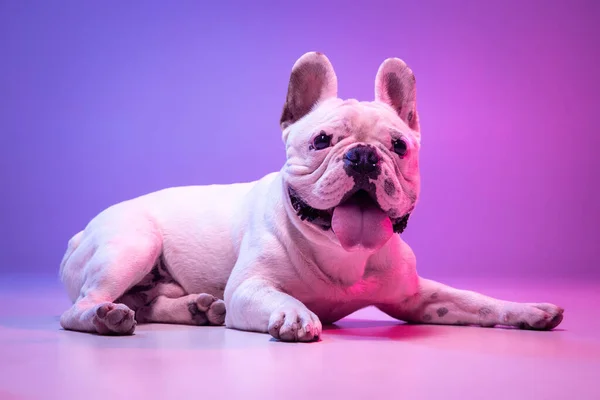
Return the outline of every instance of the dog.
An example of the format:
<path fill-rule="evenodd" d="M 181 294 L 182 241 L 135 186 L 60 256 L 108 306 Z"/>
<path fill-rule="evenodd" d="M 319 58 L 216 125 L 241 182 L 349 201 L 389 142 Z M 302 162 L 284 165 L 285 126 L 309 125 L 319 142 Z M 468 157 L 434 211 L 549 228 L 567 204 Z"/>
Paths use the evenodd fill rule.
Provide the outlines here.
<path fill-rule="evenodd" d="M 125 201 L 105 209 L 70 239 L 60 266 L 60 276 L 73 305 L 60 316 L 63 329 L 100 334 L 133 335 L 137 323 L 169 323 L 195 325 L 224 325 L 231 329 L 267 333 L 282 341 L 312 342 L 321 338 L 323 324 L 331 324 L 360 309 L 373 305 L 395 319 L 412 323 L 516 327 L 521 329 L 550 330 L 562 323 L 563 309 L 550 303 L 520 303 L 495 299 L 475 292 L 453 288 L 417 275 L 415 253 L 401 237 L 420 194 L 419 154 L 421 134 L 416 98 L 416 81 L 412 70 L 399 58 L 389 58 L 380 65 L 375 78 L 374 101 L 341 100 L 337 95 L 337 77 L 329 60 L 323 53 L 307 52 L 293 64 L 280 124 L 287 157 L 283 168 L 254 182 L 169 188 Z"/>

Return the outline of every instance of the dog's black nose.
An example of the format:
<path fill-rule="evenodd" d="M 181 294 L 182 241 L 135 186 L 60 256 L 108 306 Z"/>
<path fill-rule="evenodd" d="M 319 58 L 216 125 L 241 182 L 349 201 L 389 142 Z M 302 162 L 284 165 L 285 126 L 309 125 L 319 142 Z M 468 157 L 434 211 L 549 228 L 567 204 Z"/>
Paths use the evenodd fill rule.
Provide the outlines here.
<path fill-rule="evenodd" d="M 349 150 L 344 156 L 344 162 L 346 166 L 357 173 L 364 174 L 369 174 L 377 170 L 380 159 L 376 152 L 376 150 L 370 146 L 360 145 Z"/>

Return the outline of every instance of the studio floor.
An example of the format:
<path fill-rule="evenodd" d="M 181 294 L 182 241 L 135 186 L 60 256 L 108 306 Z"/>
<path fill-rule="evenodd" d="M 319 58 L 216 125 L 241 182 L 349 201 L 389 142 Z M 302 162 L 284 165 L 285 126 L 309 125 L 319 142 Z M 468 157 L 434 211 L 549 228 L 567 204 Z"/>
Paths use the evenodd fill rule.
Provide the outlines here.
<path fill-rule="evenodd" d="M 0 399 L 83 399 L 350 399 L 600 399 L 600 282 L 587 281 L 477 280 L 442 280 L 457 287 L 479 291 L 501 298 L 520 301 L 553 302 L 565 308 L 565 320 L 554 332 L 543 332 L 469 327 L 408 325 L 392 320 L 375 309 L 364 309 L 326 329 L 320 342 L 308 344 L 291 344 L 274 341 L 268 335 L 242 332 L 216 327 L 192 327 L 169 325 L 140 325 L 133 337 L 104 337 L 61 330 L 57 318 L 69 304 L 59 284 L 53 279 L 3 277 L 0 286 Z"/>

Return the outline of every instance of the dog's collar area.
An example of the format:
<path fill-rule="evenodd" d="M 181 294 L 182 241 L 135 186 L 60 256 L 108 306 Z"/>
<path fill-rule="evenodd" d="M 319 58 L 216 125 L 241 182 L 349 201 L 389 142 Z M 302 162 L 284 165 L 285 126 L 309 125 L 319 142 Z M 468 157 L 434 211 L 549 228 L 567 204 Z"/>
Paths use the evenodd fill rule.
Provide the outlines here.
<path fill-rule="evenodd" d="M 309 222 L 319 227 L 325 231 L 331 230 L 331 225 L 333 209 L 325 210 L 320 210 L 312 207 L 302 200 L 295 190 L 288 186 L 288 191 L 291 204 L 297 215 L 301 220 Z M 410 212 L 399 218 L 392 219 L 392 224 L 394 233 L 402 234 L 406 228 L 410 214 Z"/>
<path fill-rule="evenodd" d="M 400 218 L 392 219 L 392 224 L 394 233 L 398 233 L 399 234 L 403 233 L 407 226 L 408 220 L 410 216 L 410 213 L 408 213 Z"/>
<path fill-rule="evenodd" d="M 292 206 L 301 220 L 305 220 L 320 227 L 325 231 L 331 230 L 332 210 L 321 210 L 313 208 L 303 201 L 291 187 L 288 187 L 289 196 Z"/>

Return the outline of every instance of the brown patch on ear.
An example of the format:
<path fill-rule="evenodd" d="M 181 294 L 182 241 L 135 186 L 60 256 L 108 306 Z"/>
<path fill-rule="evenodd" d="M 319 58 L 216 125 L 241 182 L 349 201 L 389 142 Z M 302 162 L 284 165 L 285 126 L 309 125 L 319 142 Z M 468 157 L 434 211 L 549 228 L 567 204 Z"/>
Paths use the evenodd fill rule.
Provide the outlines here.
<path fill-rule="evenodd" d="M 283 125 L 289 121 L 293 120 L 293 116 L 291 111 L 286 101 L 285 105 L 284 103 L 282 114 L 280 120 L 280 125 L 284 128 L 286 127 Z"/>
<path fill-rule="evenodd" d="M 327 80 L 327 71 L 323 65 L 315 63 L 308 63 L 298 67 L 292 74 L 289 82 L 287 96 L 280 121 L 281 124 L 288 123 L 288 125 L 295 122 L 308 113 L 314 105 L 320 98 Z"/>
<path fill-rule="evenodd" d="M 280 124 L 283 129 L 297 121 L 310 112 L 316 104 L 320 101 L 337 95 L 337 78 L 332 66 L 327 57 L 320 53 L 314 52 L 304 54 L 294 66 L 290 77 L 286 99 L 280 119 Z"/>
<path fill-rule="evenodd" d="M 391 105 L 393 106 L 398 114 L 401 115 L 403 103 L 404 94 L 402 85 L 398 76 L 394 73 L 387 73 L 385 76 L 385 82 L 384 89 Z"/>
<path fill-rule="evenodd" d="M 416 108 L 416 80 L 412 71 L 402 60 L 395 58 L 391 58 L 384 61 L 381 65 L 376 76 L 375 89 L 375 99 L 391 106 L 402 120 L 413 130 L 418 132 L 420 129 L 418 119 L 418 114 Z"/>

